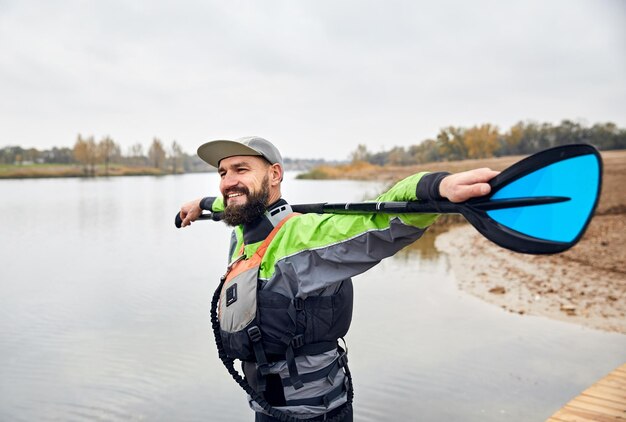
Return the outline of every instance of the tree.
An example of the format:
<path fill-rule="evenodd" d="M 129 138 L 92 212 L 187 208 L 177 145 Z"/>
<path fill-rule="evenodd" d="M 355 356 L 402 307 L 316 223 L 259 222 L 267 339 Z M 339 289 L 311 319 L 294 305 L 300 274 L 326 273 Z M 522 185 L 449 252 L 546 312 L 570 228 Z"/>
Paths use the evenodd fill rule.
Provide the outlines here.
<path fill-rule="evenodd" d="M 442 158 L 438 150 L 436 141 L 431 139 L 423 140 L 420 144 L 409 146 L 408 153 L 411 158 L 413 163 L 418 164 L 430 162 L 441 161 Z"/>
<path fill-rule="evenodd" d="M 106 136 L 98 143 L 97 148 L 97 153 L 99 161 L 104 162 L 105 166 L 105 176 L 109 176 L 109 165 L 112 160 L 119 158 L 120 154 L 120 149 L 118 145 L 108 136 Z"/>
<path fill-rule="evenodd" d="M 48 163 L 69 164 L 75 162 L 72 149 L 65 147 L 59 148 L 54 146 L 51 150 L 47 150 L 43 152 L 43 162 Z"/>
<path fill-rule="evenodd" d="M 37 149 L 33 148 L 29 148 L 29 149 L 24 150 L 24 161 L 25 161 L 30 164 L 34 163 L 38 161 L 41 155 L 41 154 Z"/>
<path fill-rule="evenodd" d="M 448 160 L 462 160 L 467 158 L 467 149 L 464 143 L 464 130 L 461 128 L 456 128 L 451 126 L 446 128 L 441 129 L 437 137 L 438 154 Z"/>
<path fill-rule="evenodd" d="M 182 148 L 174 139 L 171 146 L 170 159 L 172 167 L 172 173 L 177 175 L 177 170 L 180 169 L 182 170 L 184 155 Z"/>
<path fill-rule="evenodd" d="M 78 162 L 83 165 L 83 172 L 86 176 L 88 172 L 88 160 L 87 145 L 86 141 L 82 138 L 80 134 L 79 134 L 73 148 L 74 159 Z"/>
<path fill-rule="evenodd" d="M 77 161 L 82 164 L 85 175 L 95 176 L 95 167 L 97 160 L 97 147 L 95 142 L 93 136 L 85 139 L 79 134 L 76 142 L 74 146 L 74 156 Z"/>
<path fill-rule="evenodd" d="M 484 124 L 480 126 L 475 126 L 464 131 L 464 144 L 467 149 L 467 158 L 481 158 L 492 157 L 499 146 L 498 141 L 499 134 L 497 127 L 488 124 Z"/>
<path fill-rule="evenodd" d="M 361 161 L 367 161 L 370 157 L 370 153 L 369 153 L 365 144 L 359 144 L 356 150 L 351 153 L 351 161 L 354 163 Z"/>
<path fill-rule="evenodd" d="M 129 156 L 131 165 L 137 166 L 141 165 L 145 165 L 146 158 L 143 151 L 143 145 L 140 143 L 136 143 L 131 146 L 129 150 Z"/>
<path fill-rule="evenodd" d="M 0 152 L 0 162 L 7 164 L 21 164 L 23 158 L 24 151 L 22 147 L 18 146 L 8 146 L 1 149 Z"/>
<path fill-rule="evenodd" d="M 496 155 L 502 156 L 507 155 L 514 155 L 519 153 L 520 144 L 523 138 L 524 134 L 524 122 L 519 122 L 511 127 L 509 131 L 502 136 L 500 140 L 500 147 L 497 152 Z"/>
<path fill-rule="evenodd" d="M 410 164 L 410 157 L 407 153 L 403 147 L 397 146 L 391 149 L 388 154 L 388 163 L 392 165 L 396 165 L 401 166 Z"/>
<path fill-rule="evenodd" d="M 162 169 L 165 164 L 166 153 L 162 143 L 159 139 L 155 137 L 152 143 L 148 152 L 148 158 L 155 168 Z"/>
<path fill-rule="evenodd" d="M 613 123 L 608 122 L 603 124 L 599 123 L 595 124 L 590 130 L 590 142 L 599 148 L 607 150 L 614 149 L 621 149 L 626 148 L 626 130 L 620 129 Z"/>

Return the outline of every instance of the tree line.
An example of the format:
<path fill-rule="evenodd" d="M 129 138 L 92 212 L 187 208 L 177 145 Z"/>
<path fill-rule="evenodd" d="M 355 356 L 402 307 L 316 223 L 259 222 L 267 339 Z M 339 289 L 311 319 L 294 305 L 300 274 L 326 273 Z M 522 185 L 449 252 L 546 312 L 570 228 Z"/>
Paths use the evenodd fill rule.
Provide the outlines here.
<path fill-rule="evenodd" d="M 158 138 L 154 138 L 146 152 L 142 143 L 135 143 L 123 154 L 120 145 L 113 140 L 110 136 L 106 136 L 97 141 L 94 136 L 84 136 L 79 134 L 72 148 L 64 147 L 55 147 L 45 150 L 39 150 L 35 148 L 26 149 L 19 146 L 11 146 L 0 148 L 0 164 L 14 164 L 18 165 L 41 164 L 52 164 L 81 165 L 85 176 L 95 176 L 97 166 L 103 167 L 105 176 L 109 174 L 109 170 L 112 165 L 121 165 L 129 167 L 147 167 L 157 169 L 163 173 L 179 173 L 208 170 L 208 166 L 195 155 L 191 156 L 185 153 L 179 143 L 174 140 L 168 147 Z"/>
<path fill-rule="evenodd" d="M 519 122 L 506 131 L 501 133 L 496 125 L 486 124 L 466 128 L 449 126 L 441 129 L 435 139 L 427 139 L 418 144 L 407 147 L 396 146 L 388 150 L 375 153 L 369 151 L 365 145 L 359 144 L 356 150 L 351 153 L 352 162 L 363 161 L 379 165 L 409 165 L 440 161 L 448 161 L 494 157 L 510 155 L 528 155 L 553 146 L 575 143 L 589 143 L 601 150 L 626 149 L 626 130 L 618 128 L 614 123 L 598 123 L 590 127 L 568 120 L 563 120 L 559 125 L 553 125 L 549 123 Z"/>
<path fill-rule="evenodd" d="M 362 161 L 380 165 L 410 165 L 430 162 L 531 154 L 550 147 L 573 143 L 590 143 L 601 150 L 626 149 L 626 130 L 619 128 L 613 123 L 597 123 L 590 127 L 568 120 L 564 120 L 559 124 L 528 122 L 519 122 L 503 133 L 496 126 L 488 123 L 467 128 L 450 126 L 441 129 L 434 139 L 427 139 L 417 144 L 406 147 L 397 146 L 385 151 L 373 153 L 362 143 L 349 155 L 353 162 Z M 175 140 L 166 146 L 160 139 L 155 137 L 146 151 L 141 143 L 135 143 L 123 155 L 120 145 L 107 135 L 98 141 L 92 136 L 83 136 L 79 134 L 72 148 L 65 147 L 42 150 L 12 146 L 0 148 L 0 164 L 26 165 L 31 164 L 54 164 L 81 165 L 84 176 L 94 176 L 98 166 L 105 168 L 103 174 L 108 175 L 110 166 L 117 165 L 158 169 L 159 173 L 179 173 L 210 170 L 209 166 L 195 155 L 187 155 Z M 285 158 L 285 163 L 299 169 L 311 167 L 309 160 L 302 164 Z"/>

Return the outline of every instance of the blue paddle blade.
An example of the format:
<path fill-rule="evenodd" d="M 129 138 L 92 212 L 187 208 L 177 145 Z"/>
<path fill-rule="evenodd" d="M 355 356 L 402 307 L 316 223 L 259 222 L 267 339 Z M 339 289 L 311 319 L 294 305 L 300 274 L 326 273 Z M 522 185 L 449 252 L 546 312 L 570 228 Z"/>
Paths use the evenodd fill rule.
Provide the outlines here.
<path fill-rule="evenodd" d="M 596 203 L 599 181 L 599 163 L 595 155 L 587 154 L 555 163 L 535 171 L 502 188 L 491 197 L 492 200 L 507 199 L 527 197 L 564 197 L 569 199 L 564 201 L 550 204 L 531 206 L 500 209 L 486 212 L 490 217 L 497 222 L 511 229 L 532 237 L 555 242 L 571 242 L 577 238 L 584 227 Z"/>
<path fill-rule="evenodd" d="M 492 192 L 488 197 L 468 202 L 471 211 L 462 212 L 471 222 L 483 219 L 477 229 L 498 244 L 513 250 L 526 253 L 541 254 L 561 252 L 571 247 L 580 240 L 589 222 L 598 203 L 601 184 L 602 161 L 598 151 L 590 145 L 568 145 L 550 149 L 531 156 L 507 169 L 492 181 Z"/>

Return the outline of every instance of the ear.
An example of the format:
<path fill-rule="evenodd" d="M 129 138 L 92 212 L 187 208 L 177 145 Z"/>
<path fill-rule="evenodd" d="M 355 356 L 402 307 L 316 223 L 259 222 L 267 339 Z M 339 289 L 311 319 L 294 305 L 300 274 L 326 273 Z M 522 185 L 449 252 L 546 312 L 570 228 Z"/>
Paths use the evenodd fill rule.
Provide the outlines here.
<path fill-rule="evenodd" d="M 272 164 L 270 167 L 270 182 L 272 186 L 276 186 L 280 184 L 283 179 L 283 170 L 280 164 Z"/>

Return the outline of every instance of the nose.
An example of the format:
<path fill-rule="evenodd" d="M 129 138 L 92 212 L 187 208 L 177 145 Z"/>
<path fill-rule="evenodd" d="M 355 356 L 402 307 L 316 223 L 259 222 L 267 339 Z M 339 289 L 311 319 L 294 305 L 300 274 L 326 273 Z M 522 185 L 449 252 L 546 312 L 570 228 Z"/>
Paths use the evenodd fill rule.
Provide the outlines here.
<path fill-rule="evenodd" d="M 226 172 L 226 173 L 221 179 L 220 183 L 221 191 L 223 192 L 229 189 L 238 185 L 239 181 L 238 177 L 234 173 L 230 172 Z"/>

